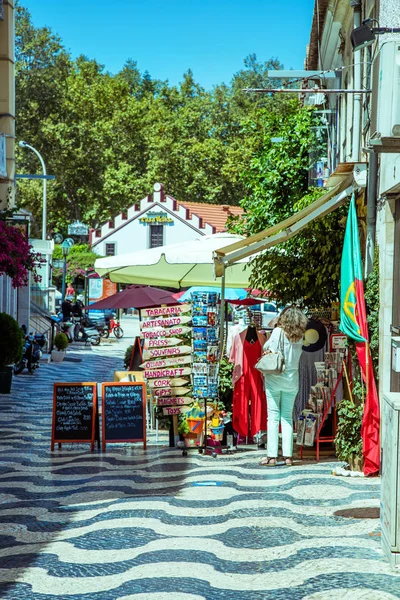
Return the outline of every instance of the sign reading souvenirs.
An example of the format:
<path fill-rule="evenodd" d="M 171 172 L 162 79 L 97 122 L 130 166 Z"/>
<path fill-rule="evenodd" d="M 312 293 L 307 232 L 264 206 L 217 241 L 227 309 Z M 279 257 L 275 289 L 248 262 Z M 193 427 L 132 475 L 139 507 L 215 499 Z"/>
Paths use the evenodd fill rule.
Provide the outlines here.
<path fill-rule="evenodd" d="M 86 442 L 91 444 L 91 450 L 94 450 L 97 416 L 97 384 L 93 382 L 64 383 L 58 382 L 54 383 L 52 427 L 51 449 L 53 452 L 55 443 L 79 443 Z"/>
<path fill-rule="evenodd" d="M 102 383 L 102 446 L 103 452 L 106 448 L 106 444 L 112 442 L 143 442 L 144 449 L 146 449 L 146 391 L 145 384 L 136 382 L 114 382 L 114 383 Z"/>
<path fill-rule="evenodd" d="M 173 316 L 171 317 L 159 318 L 147 320 L 142 322 L 140 326 L 142 330 L 149 329 L 153 329 L 158 327 L 162 328 L 169 327 L 176 327 L 187 323 L 192 320 L 191 316 Z"/>
<path fill-rule="evenodd" d="M 178 347 L 156 348 L 144 350 L 143 355 L 143 359 L 155 358 L 167 356 L 169 357 L 185 355 L 191 352 L 191 346 L 180 346 Z"/>
<path fill-rule="evenodd" d="M 153 224 L 167 224 L 174 225 L 174 220 L 166 212 L 162 212 L 148 211 L 144 217 L 139 218 L 139 222 L 146 225 Z"/>
<path fill-rule="evenodd" d="M 191 356 L 178 356 L 171 358 L 165 358 L 160 360 L 150 361 L 146 361 L 140 365 L 142 368 L 149 369 L 154 369 L 163 368 L 171 366 L 190 364 L 191 362 Z"/>
<path fill-rule="evenodd" d="M 191 368 L 187 367 L 169 367 L 171 368 L 159 369 L 155 369 L 145 370 L 144 375 L 145 373 L 145 377 L 150 379 L 154 378 L 171 377 L 179 377 L 192 374 Z"/>
<path fill-rule="evenodd" d="M 177 315 L 182 314 L 188 312 L 191 308 L 189 304 L 182 304 L 170 306 L 150 308 L 142 309 L 141 312 L 144 317 L 153 317 L 173 315 Z"/>
<path fill-rule="evenodd" d="M 180 327 L 172 327 L 168 329 L 164 329 L 158 328 L 152 330 L 146 331 L 141 331 L 141 337 L 145 339 L 149 339 L 158 338 L 168 337 L 176 335 L 183 335 L 191 331 L 191 327 L 182 326 Z"/>

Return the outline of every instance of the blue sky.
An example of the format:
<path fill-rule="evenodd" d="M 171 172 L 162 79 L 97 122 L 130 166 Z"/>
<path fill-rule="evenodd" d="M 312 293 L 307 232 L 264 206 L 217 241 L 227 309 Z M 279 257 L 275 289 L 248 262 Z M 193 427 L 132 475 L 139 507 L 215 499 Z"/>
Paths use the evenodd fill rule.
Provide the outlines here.
<path fill-rule="evenodd" d="M 149 71 L 152 76 L 176 84 L 182 79 L 182 74 L 190 67 L 194 73 L 195 80 L 207 88 L 224 81 L 228 83 L 235 72 L 242 68 L 244 58 L 251 53 L 256 53 L 260 62 L 276 56 L 287 68 L 302 69 L 310 32 L 314 0 L 21 0 L 21 4 L 30 10 L 35 26 L 48 26 L 61 37 L 67 49 L 75 56 L 83 54 L 105 65 L 106 69 L 114 73 L 120 70 L 128 58 L 136 60 L 141 71 Z"/>

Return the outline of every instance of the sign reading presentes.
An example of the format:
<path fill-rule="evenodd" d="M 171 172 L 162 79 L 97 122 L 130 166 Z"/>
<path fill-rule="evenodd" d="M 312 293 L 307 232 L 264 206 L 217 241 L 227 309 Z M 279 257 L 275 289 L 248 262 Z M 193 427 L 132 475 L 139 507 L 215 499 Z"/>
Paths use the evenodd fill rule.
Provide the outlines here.
<path fill-rule="evenodd" d="M 91 444 L 91 450 L 94 450 L 96 422 L 97 416 L 97 384 L 93 382 L 79 382 L 75 383 L 54 383 L 52 429 L 51 450 L 54 450 L 54 443 L 79 443 L 86 442 Z"/>
<path fill-rule="evenodd" d="M 106 444 L 112 442 L 143 442 L 144 449 L 146 449 L 146 391 L 145 384 L 137 382 L 114 382 L 114 383 L 102 383 L 102 446 L 103 452 L 106 448 Z"/>

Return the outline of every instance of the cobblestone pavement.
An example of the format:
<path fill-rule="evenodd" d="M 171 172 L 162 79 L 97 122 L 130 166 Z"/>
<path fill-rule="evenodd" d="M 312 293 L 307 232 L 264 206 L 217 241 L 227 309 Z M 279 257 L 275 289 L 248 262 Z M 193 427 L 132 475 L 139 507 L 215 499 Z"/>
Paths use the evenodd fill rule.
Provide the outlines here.
<path fill-rule="evenodd" d="M 33 376 L 22 375 L 14 379 L 12 395 L 0 397 L 0 597 L 6 600 L 145 600 L 196 600 L 200 599 L 269 600 L 391 599 L 400 597 L 400 579 L 390 569 L 380 552 L 379 519 L 346 519 L 333 514 L 340 509 L 379 506 L 379 480 L 344 479 L 330 475 L 333 464 L 305 465 L 267 469 L 258 466 L 260 453 L 244 452 L 232 457 L 221 456 L 216 459 L 192 453 L 185 459 L 179 451 L 151 443 L 145 453 L 140 445 L 113 447 L 103 454 L 97 450 L 92 454 L 86 445 L 63 445 L 62 450 L 49 451 L 53 381 L 112 380 L 112 370 L 121 368 L 122 347 L 114 345 L 81 352 L 82 362 L 43 365 Z"/>

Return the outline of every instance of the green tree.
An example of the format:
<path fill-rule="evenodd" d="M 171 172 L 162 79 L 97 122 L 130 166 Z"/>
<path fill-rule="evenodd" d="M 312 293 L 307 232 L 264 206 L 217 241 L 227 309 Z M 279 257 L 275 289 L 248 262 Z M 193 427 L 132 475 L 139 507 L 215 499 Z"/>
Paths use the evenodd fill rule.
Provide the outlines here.
<path fill-rule="evenodd" d="M 284 220 L 315 200 L 322 193 L 320 189 L 308 189 L 309 153 L 318 145 L 315 130 L 319 120 L 311 108 L 301 106 L 297 99 L 276 97 L 269 107 L 261 110 L 258 121 L 251 120 L 246 125 L 247 132 L 259 139 L 259 148 L 242 176 L 248 192 L 241 204 L 245 211 L 245 217 L 231 221 L 231 230 L 249 235 L 259 232 Z M 341 252 L 344 231 L 340 221 L 343 211 L 339 210 L 324 218 L 312 223 L 299 234 L 290 240 L 258 255 L 253 261 L 251 286 L 269 290 L 278 301 L 285 303 L 301 300 L 312 306 L 328 304 L 338 296 L 339 273 Z M 280 138 L 278 143 L 272 138 Z"/>
<path fill-rule="evenodd" d="M 96 259 L 100 258 L 100 256 L 92 251 L 89 245 L 85 244 L 77 244 L 72 246 L 67 257 L 67 269 L 66 280 L 71 282 L 75 286 L 79 284 L 83 284 L 84 277 L 86 269 L 92 270 Z M 53 268 L 53 283 L 60 288 L 62 281 L 62 268 Z M 63 260 L 62 250 L 60 245 L 56 245 L 53 254 L 53 260 Z"/>

